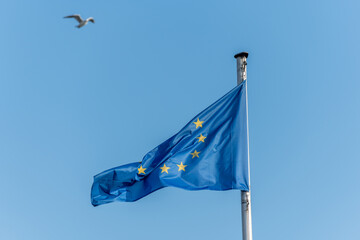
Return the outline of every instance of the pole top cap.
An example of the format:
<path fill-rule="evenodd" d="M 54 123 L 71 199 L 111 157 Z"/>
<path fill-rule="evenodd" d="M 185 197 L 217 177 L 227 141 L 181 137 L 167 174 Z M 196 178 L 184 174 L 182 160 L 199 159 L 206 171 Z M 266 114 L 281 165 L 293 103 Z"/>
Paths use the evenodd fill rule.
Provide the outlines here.
<path fill-rule="evenodd" d="M 236 54 L 234 57 L 234 58 L 243 57 L 247 58 L 249 54 L 247 53 L 249 52 L 243 52 Z"/>

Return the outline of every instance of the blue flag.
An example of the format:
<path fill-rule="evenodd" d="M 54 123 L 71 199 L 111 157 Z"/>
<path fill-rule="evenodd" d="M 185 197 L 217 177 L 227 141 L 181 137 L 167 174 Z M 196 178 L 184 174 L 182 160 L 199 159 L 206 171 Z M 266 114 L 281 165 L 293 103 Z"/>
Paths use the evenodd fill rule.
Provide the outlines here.
<path fill-rule="evenodd" d="M 246 80 L 220 99 L 200 113 L 175 135 L 164 142 L 146 154 L 141 162 L 132 163 L 107 170 L 95 176 L 91 192 L 91 202 L 95 206 L 116 201 L 133 202 L 161 188 L 170 186 L 190 190 L 217 190 L 221 191 L 230 189 L 249 190 L 249 169 L 248 134 L 247 103 L 247 93 Z"/>

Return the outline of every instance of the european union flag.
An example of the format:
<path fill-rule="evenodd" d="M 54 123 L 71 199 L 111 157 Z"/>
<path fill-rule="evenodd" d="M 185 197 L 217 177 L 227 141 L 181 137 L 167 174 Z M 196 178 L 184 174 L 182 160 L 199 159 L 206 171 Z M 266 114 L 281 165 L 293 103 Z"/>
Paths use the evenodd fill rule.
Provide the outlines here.
<path fill-rule="evenodd" d="M 170 186 L 190 190 L 200 190 L 205 189 L 222 191 L 232 189 L 249 191 L 249 170 L 248 130 L 247 107 L 247 93 L 246 80 L 200 113 L 175 135 L 161 144 L 145 155 L 142 161 L 121 166 L 105 171 L 95 176 L 91 194 L 91 202 L 95 206 L 116 201 L 133 202 L 161 188 Z"/>

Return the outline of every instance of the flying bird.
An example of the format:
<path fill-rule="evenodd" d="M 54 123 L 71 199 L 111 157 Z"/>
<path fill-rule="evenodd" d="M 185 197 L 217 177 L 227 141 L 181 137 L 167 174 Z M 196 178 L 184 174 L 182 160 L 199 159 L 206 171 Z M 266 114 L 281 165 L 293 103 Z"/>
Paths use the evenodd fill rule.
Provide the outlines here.
<path fill-rule="evenodd" d="M 66 16 L 63 18 L 72 18 L 76 19 L 79 23 L 80 24 L 75 27 L 80 28 L 84 26 L 90 21 L 93 23 L 95 23 L 94 19 L 92 18 L 94 17 L 90 17 L 85 20 L 84 20 L 80 17 L 81 16 L 77 14 L 75 15 Z"/>

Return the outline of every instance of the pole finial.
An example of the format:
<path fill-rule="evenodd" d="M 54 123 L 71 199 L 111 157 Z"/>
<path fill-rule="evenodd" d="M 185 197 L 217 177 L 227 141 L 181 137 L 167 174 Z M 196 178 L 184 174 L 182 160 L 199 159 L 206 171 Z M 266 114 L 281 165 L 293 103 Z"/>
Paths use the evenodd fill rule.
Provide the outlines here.
<path fill-rule="evenodd" d="M 237 54 L 234 56 L 236 58 L 237 64 L 237 82 L 238 86 L 240 84 L 247 79 L 247 69 L 246 71 L 247 61 L 248 53 L 246 52 L 242 52 Z"/>
<path fill-rule="evenodd" d="M 249 54 L 247 53 L 249 52 L 241 52 L 239 53 L 234 55 L 234 58 L 243 57 L 247 58 Z"/>

